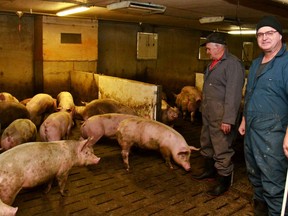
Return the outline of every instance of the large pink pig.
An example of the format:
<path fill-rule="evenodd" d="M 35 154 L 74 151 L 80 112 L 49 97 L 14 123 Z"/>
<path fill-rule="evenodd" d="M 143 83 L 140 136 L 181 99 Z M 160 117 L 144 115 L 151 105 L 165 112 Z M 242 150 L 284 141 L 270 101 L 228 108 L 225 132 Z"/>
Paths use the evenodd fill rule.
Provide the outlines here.
<path fill-rule="evenodd" d="M 74 112 L 75 106 L 73 97 L 71 93 L 66 91 L 62 91 L 64 92 L 60 92 L 57 96 L 57 100 L 58 104 L 57 109 L 59 111 L 65 111 L 71 113 L 69 112 Z"/>
<path fill-rule="evenodd" d="M 30 101 L 26 104 L 26 107 L 30 114 L 30 118 L 37 127 L 41 125 L 42 121 L 43 120 L 46 113 L 50 113 L 57 110 L 57 101 L 53 97 L 48 94 L 43 93 L 39 93 L 32 97 Z"/>
<path fill-rule="evenodd" d="M 73 122 L 72 113 L 69 113 L 65 111 L 61 111 L 50 114 L 41 125 L 39 129 L 39 133 L 40 135 L 41 141 L 55 141 L 64 139 L 68 139 L 71 129 L 74 123 Z"/>
<path fill-rule="evenodd" d="M 1 198 L 0 201 L 0 216 L 15 216 L 18 209 L 18 207 L 13 207 L 6 204 L 1 201 Z"/>
<path fill-rule="evenodd" d="M 16 119 L 4 130 L 2 135 L 1 138 L 1 147 L 3 150 L 7 150 L 18 145 L 23 143 L 28 142 L 36 141 L 37 131 L 37 129 L 34 123 L 29 119 Z"/>
<path fill-rule="evenodd" d="M 81 125 L 80 130 L 82 138 L 93 137 L 93 143 L 96 143 L 100 138 L 104 136 L 110 138 L 116 138 L 116 134 L 117 128 L 120 122 L 125 119 L 136 117 L 133 115 L 123 114 L 113 113 L 109 113 L 111 114 L 107 114 L 95 115 L 90 117 Z"/>
<path fill-rule="evenodd" d="M 49 193 L 54 178 L 57 179 L 61 194 L 65 195 L 64 191 L 69 172 L 73 166 L 83 166 L 97 164 L 100 159 L 94 153 L 90 140 L 86 139 L 81 141 L 71 140 L 48 142 L 32 142 L 19 145 L 0 154 L 0 198 L 5 204 L 10 205 L 13 203 L 15 198 L 21 189 L 26 188 L 30 188 L 49 182 L 48 186 L 45 192 Z"/>
<path fill-rule="evenodd" d="M 167 164 L 173 169 L 170 159 L 172 157 L 177 164 L 183 167 L 186 171 L 190 171 L 190 154 L 192 150 L 200 150 L 193 146 L 189 146 L 182 135 L 172 128 L 164 124 L 157 121 L 142 118 L 138 117 L 126 119 L 120 122 L 116 133 L 117 139 L 122 149 L 122 157 L 127 170 L 129 170 L 129 156 L 130 148 L 135 144 L 141 148 L 155 150 L 160 150 L 161 153 Z"/>

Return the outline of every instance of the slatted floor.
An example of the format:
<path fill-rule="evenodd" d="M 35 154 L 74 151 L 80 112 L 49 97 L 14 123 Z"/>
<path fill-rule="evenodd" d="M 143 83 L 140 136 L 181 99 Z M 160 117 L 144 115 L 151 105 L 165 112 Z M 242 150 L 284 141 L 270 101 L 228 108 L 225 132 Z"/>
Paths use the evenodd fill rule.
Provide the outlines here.
<path fill-rule="evenodd" d="M 192 173 L 196 173 L 201 170 L 202 158 L 198 152 L 193 152 L 191 158 L 191 172 L 187 172 L 182 168 L 175 165 L 175 170 L 170 170 L 165 164 L 160 153 L 146 150 L 134 149 L 130 156 L 130 172 L 127 172 L 124 168 L 120 153 L 120 148 L 115 140 L 101 139 L 99 143 L 95 146 L 95 154 L 102 158 L 98 165 L 86 167 L 75 167 L 71 170 L 66 187 L 68 192 L 67 196 L 62 197 L 58 191 L 58 187 L 55 183 L 48 194 L 43 193 L 43 185 L 36 188 L 22 190 L 18 195 L 13 205 L 20 207 L 16 216 L 31 216 L 35 215 L 48 216 L 53 215 L 66 216 L 95 216 L 99 215 L 104 216 L 119 216 L 123 215 L 152 216 L 182 215 L 201 216 L 218 216 L 232 215 L 236 216 L 253 215 L 251 203 L 252 195 L 252 190 L 248 182 L 244 163 L 241 139 L 237 139 L 235 146 L 236 152 L 234 160 L 235 166 L 234 182 L 232 188 L 222 196 L 218 197 L 211 197 L 205 193 L 207 189 L 215 184 L 215 182 L 196 181 L 191 178 Z M 182 134 L 189 144 L 199 147 L 199 140 L 201 125 L 200 119 L 193 123 L 181 120 L 176 123 L 175 128 Z M 79 121 L 78 126 L 73 129 L 72 138 L 79 139 Z"/>

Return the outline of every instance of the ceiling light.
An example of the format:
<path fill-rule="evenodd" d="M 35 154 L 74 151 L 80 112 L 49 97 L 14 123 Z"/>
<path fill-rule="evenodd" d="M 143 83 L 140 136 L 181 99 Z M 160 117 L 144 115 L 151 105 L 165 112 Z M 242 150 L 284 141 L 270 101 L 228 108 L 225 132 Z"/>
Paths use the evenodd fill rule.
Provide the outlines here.
<path fill-rule="evenodd" d="M 130 1 L 121 1 L 119 2 L 118 2 L 107 5 L 107 9 L 110 10 L 128 10 L 136 12 L 153 14 L 156 13 L 164 13 L 166 9 L 166 7 L 162 5 L 155 4 L 149 3 L 140 2 Z"/>
<path fill-rule="evenodd" d="M 220 22 L 224 21 L 224 16 L 214 16 L 212 17 L 203 17 L 199 19 L 199 22 L 202 24 L 209 23 Z"/>
<path fill-rule="evenodd" d="M 77 13 L 89 10 L 91 8 L 87 6 L 75 6 L 77 7 L 73 7 L 71 8 L 65 9 L 56 13 L 57 16 L 66 16 L 68 15 Z"/>
<path fill-rule="evenodd" d="M 254 34 L 255 35 L 256 34 L 256 30 L 231 30 L 233 31 L 228 31 L 228 34 L 237 35 L 253 35 Z"/>

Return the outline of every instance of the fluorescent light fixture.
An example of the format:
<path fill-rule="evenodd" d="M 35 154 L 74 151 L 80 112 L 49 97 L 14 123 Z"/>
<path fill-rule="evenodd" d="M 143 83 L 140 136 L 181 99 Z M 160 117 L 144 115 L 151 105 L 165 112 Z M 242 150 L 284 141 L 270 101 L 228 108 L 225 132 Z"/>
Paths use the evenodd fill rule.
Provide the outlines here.
<path fill-rule="evenodd" d="M 220 22 L 224 21 L 224 16 L 214 16 L 212 17 L 203 17 L 199 19 L 199 21 L 201 24 L 210 23 Z"/>
<path fill-rule="evenodd" d="M 156 4 L 139 2 L 131 1 L 119 1 L 121 2 L 114 3 L 107 5 L 107 9 L 110 10 L 120 10 L 120 9 L 124 10 L 129 9 L 130 11 L 149 13 L 151 14 L 156 13 L 164 13 L 166 9 L 166 7 L 162 5 L 158 5 Z"/>
<path fill-rule="evenodd" d="M 255 35 L 256 34 L 256 30 L 231 30 L 233 31 L 228 31 L 228 34 L 237 35 L 253 35 L 254 34 Z"/>
<path fill-rule="evenodd" d="M 91 8 L 87 6 L 77 6 L 75 7 L 70 8 L 57 12 L 56 15 L 59 16 L 66 16 L 68 15 L 77 13 L 89 10 Z"/>

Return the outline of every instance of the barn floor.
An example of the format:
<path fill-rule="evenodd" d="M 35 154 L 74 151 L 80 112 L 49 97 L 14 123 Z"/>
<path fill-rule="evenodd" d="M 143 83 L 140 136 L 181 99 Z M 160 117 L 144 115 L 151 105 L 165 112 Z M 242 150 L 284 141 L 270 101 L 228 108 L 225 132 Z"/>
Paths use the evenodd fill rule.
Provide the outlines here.
<path fill-rule="evenodd" d="M 234 159 L 235 167 L 234 182 L 230 190 L 223 195 L 218 197 L 211 197 L 204 192 L 216 182 L 197 181 L 191 178 L 192 173 L 196 174 L 201 171 L 201 166 L 202 158 L 198 152 L 193 152 L 191 156 L 191 172 L 187 172 L 182 168 L 175 165 L 174 170 L 170 170 L 165 164 L 160 153 L 146 150 L 134 149 L 130 156 L 130 173 L 125 170 L 121 159 L 120 148 L 115 140 L 101 139 L 99 143 L 95 146 L 95 154 L 102 158 L 98 165 L 86 167 L 75 167 L 71 170 L 66 187 L 68 195 L 63 198 L 58 191 L 58 187 L 55 183 L 48 194 L 43 193 L 43 185 L 36 188 L 22 190 L 18 195 L 13 205 L 19 207 L 17 216 L 28 216 L 39 215 L 44 216 L 59 215 L 64 216 L 68 215 L 79 216 L 94 216 L 99 215 L 103 216 L 142 215 L 148 216 L 185 215 L 202 216 L 215 215 L 232 215 L 236 216 L 253 215 L 251 202 L 252 198 L 252 189 L 247 179 L 244 160 L 243 156 L 242 139 L 238 138 L 235 143 L 235 147 L 236 153 Z M 189 144 L 199 147 L 199 140 L 201 125 L 201 121 L 198 119 L 193 123 L 179 119 L 174 128 L 182 134 Z M 78 139 L 80 122 L 76 122 L 78 126 L 73 129 L 72 138 Z"/>

